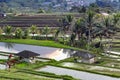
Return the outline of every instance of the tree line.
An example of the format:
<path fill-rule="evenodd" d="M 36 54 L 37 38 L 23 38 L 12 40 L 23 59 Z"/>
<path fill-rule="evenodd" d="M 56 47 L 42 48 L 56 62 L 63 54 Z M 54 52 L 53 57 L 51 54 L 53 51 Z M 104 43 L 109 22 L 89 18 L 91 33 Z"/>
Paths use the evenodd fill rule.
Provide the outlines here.
<path fill-rule="evenodd" d="M 26 29 L 17 28 L 15 29 L 11 26 L 9 26 L 9 25 L 0 30 L 1 33 L 5 33 L 5 37 L 10 38 L 12 38 L 14 36 L 14 38 L 23 39 L 31 38 L 29 34 L 32 34 L 32 39 L 36 39 L 35 33 L 36 34 L 43 34 L 44 39 L 46 39 L 47 40 L 49 36 L 47 35 L 52 34 L 52 40 L 54 40 L 63 44 L 68 45 L 75 47 L 83 48 L 89 50 L 93 47 L 98 48 L 102 46 L 103 44 L 102 40 L 105 39 L 110 39 L 108 38 L 114 39 L 114 35 L 116 34 L 119 29 L 120 31 L 120 23 L 119 25 L 120 17 L 120 13 L 118 13 L 106 15 L 95 13 L 94 11 L 90 10 L 88 10 L 85 14 L 84 12 L 84 16 L 79 17 L 81 18 L 76 18 L 71 15 L 67 15 L 62 17 L 63 18 L 59 19 L 60 27 L 58 29 L 54 29 L 48 28 L 50 27 L 46 25 L 44 28 L 40 29 L 35 25 L 32 25 L 30 28 Z M 13 33 L 14 30 L 14 35 L 11 33 Z M 97 38 L 97 42 L 96 40 Z M 38 36 L 39 38 L 39 35 Z"/>

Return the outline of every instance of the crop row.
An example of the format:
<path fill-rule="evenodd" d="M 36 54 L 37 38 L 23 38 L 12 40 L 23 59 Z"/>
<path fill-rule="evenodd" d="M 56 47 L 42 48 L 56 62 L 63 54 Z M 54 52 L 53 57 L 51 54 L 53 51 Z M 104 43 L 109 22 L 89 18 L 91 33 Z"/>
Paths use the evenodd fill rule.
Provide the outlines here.
<path fill-rule="evenodd" d="M 58 20 L 57 21 L 60 19 L 56 19 L 52 18 L 54 19 L 7 19 L 7 21 L 36 21 L 47 20 L 51 20 L 49 21 L 53 20 L 52 21 Z"/>
<path fill-rule="evenodd" d="M 32 25 L 36 25 L 38 27 L 45 27 L 47 25 L 49 27 L 60 27 L 59 24 L 55 23 L 57 24 L 53 23 L 40 23 L 42 24 L 38 23 L 22 23 L 18 24 L 14 23 L 15 24 L 10 23 L 12 24 L 8 23 L 10 24 L 0 24 L 0 27 L 3 27 L 9 25 L 9 26 L 18 27 L 30 27 Z"/>

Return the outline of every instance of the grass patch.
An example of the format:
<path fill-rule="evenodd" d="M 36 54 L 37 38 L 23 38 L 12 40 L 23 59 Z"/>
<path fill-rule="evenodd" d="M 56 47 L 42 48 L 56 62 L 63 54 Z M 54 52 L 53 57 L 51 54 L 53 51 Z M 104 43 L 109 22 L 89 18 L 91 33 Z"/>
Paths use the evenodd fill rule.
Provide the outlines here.
<path fill-rule="evenodd" d="M 0 79 L 7 80 L 7 79 L 10 80 L 30 80 L 28 79 L 35 80 L 56 80 L 57 77 L 57 79 L 70 80 L 77 80 L 71 77 L 72 76 L 62 75 L 57 75 L 50 73 L 40 72 L 34 71 L 34 69 L 46 66 L 49 62 L 42 62 L 38 61 L 37 63 L 32 64 L 24 62 L 19 63 L 14 66 L 9 70 L 11 71 L 1 70 L 0 71 Z M 31 77 L 32 75 L 32 79 Z"/>
<path fill-rule="evenodd" d="M 44 77 L 40 76 L 41 77 L 36 77 L 35 75 L 26 73 L 18 72 L 14 71 L 16 70 L 11 70 L 10 72 L 8 71 L 4 71 L 0 70 L 0 80 L 30 80 L 28 79 L 35 80 L 56 80 L 54 79 L 49 79 L 48 77 Z M 32 76 L 32 77 L 31 78 L 31 76 Z"/>
<path fill-rule="evenodd" d="M 87 51 L 87 50 L 77 48 L 68 46 L 69 45 L 64 45 L 54 41 L 44 40 L 40 40 L 26 39 L 8 39 L 6 40 L 0 40 L 0 42 L 5 42 L 12 43 L 25 44 L 30 45 L 43 46 L 51 47 L 58 48 L 72 49 L 76 50 Z"/>
<path fill-rule="evenodd" d="M 112 48 L 112 51 L 115 51 L 120 52 L 120 48 Z"/>
<path fill-rule="evenodd" d="M 66 75 L 56 75 L 53 73 L 44 72 L 38 71 L 29 70 L 25 69 L 24 71 L 24 69 L 17 72 L 22 72 L 31 74 L 36 75 L 41 75 L 42 76 L 55 78 L 66 80 L 76 80 L 76 79 L 70 76 Z"/>
<path fill-rule="evenodd" d="M 72 48 L 70 46 L 64 45 L 53 41 L 43 40 L 39 40 L 25 39 L 8 39 L 6 40 L 0 40 L 2 42 L 8 42 L 13 43 L 26 44 L 32 45 L 43 46 L 53 47 L 60 48 Z"/>
<path fill-rule="evenodd" d="M 0 59 L 0 63 L 3 64 L 8 60 L 3 59 Z"/>

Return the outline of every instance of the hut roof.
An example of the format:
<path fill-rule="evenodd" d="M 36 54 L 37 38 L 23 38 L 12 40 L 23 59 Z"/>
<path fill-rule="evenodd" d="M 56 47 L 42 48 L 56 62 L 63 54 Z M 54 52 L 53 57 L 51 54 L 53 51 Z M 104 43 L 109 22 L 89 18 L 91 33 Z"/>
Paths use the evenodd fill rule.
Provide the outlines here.
<path fill-rule="evenodd" d="M 15 55 L 26 58 L 33 57 L 41 55 L 40 54 L 30 51 L 26 50 L 22 51 Z"/>
<path fill-rule="evenodd" d="M 95 57 L 95 55 L 87 52 L 81 51 L 77 51 L 77 52 L 72 55 L 72 56 L 76 57 L 80 57 L 86 59 L 90 59 Z"/>

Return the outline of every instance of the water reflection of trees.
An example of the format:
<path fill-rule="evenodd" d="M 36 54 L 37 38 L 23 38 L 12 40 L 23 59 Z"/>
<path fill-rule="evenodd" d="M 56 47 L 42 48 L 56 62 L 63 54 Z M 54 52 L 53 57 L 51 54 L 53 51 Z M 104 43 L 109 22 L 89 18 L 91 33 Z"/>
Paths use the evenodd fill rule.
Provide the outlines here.
<path fill-rule="evenodd" d="M 68 57 L 71 57 L 75 52 L 75 50 L 71 49 L 63 49 L 63 52 L 65 55 L 66 53 Z"/>
<path fill-rule="evenodd" d="M 6 48 L 11 49 L 13 48 L 15 44 L 13 43 L 4 43 Z"/>

